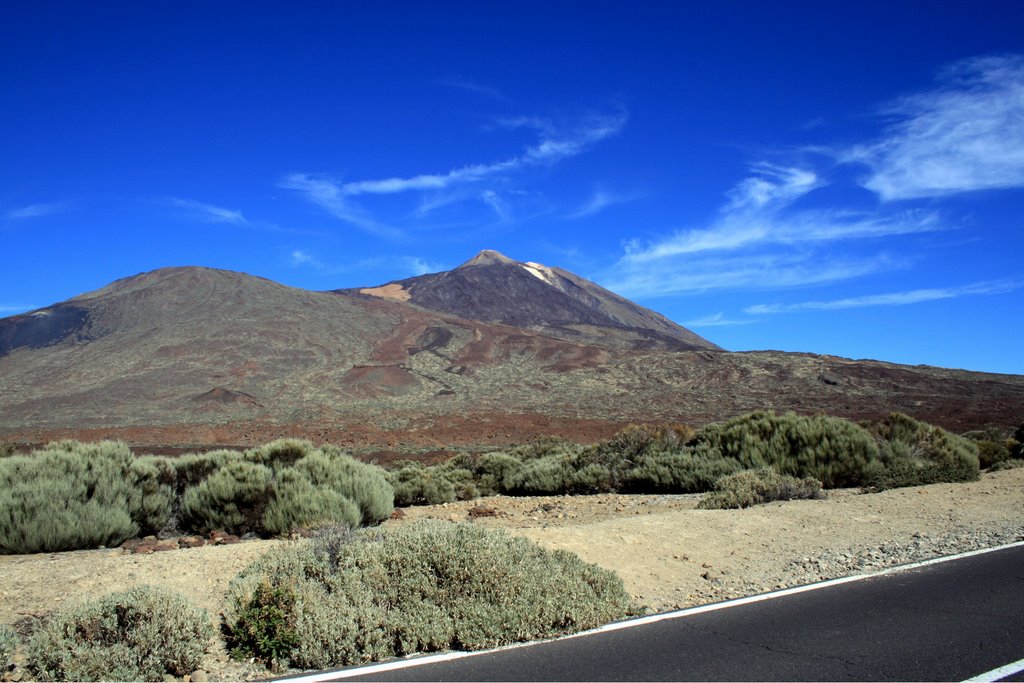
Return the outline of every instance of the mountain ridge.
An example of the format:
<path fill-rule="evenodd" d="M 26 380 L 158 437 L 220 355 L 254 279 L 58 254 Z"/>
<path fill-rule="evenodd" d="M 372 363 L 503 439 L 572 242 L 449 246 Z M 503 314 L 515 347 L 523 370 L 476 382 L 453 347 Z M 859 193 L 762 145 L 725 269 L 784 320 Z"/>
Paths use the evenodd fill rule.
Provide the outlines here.
<path fill-rule="evenodd" d="M 549 433 L 584 440 L 600 439 L 631 422 L 679 422 L 701 424 L 760 409 L 813 413 L 822 411 L 855 419 L 872 418 L 897 410 L 955 429 L 1019 422 L 1024 412 L 1024 377 L 769 351 L 738 353 L 691 345 L 672 327 L 660 338 L 657 315 L 639 307 L 617 311 L 618 300 L 571 280 L 573 273 L 484 252 L 452 271 L 389 283 L 370 295 L 357 290 L 315 292 L 232 271 L 194 267 L 176 267 L 141 273 L 42 309 L 0 319 L 0 440 L 38 441 L 75 436 L 123 438 L 134 443 L 198 443 L 246 445 L 286 435 L 368 446 L 481 444 L 502 445 Z M 557 291 L 558 316 L 581 310 L 594 317 L 570 324 L 546 310 L 527 307 L 522 319 L 492 322 L 425 308 L 420 287 L 457 299 L 439 277 L 464 287 L 513 288 L 497 309 L 484 296 L 481 313 L 507 311 L 510 302 L 533 293 L 537 302 Z M 647 328 L 631 327 L 607 316 L 607 309 L 621 318 L 634 313 Z M 580 298 L 565 294 L 529 269 L 550 277 Z"/>

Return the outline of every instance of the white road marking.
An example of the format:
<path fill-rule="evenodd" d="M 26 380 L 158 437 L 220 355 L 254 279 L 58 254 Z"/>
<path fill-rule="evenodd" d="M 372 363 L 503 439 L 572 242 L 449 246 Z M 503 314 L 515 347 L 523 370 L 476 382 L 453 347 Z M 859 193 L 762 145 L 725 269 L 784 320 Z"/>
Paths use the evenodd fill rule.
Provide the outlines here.
<path fill-rule="evenodd" d="M 1024 659 L 1022 659 L 1004 666 L 968 679 L 963 683 L 992 683 L 1020 672 L 1024 671 Z"/>
<path fill-rule="evenodd" d="M 887 575 L 1003 550 L 1024 546 L 1024 541 L 976 550 L 888 568 L 871 573 L 853 575 L 742 598 L 617 622 L 586 631 L 551 639 L 518 643 L 497 648 L 470 652 L 460 651 L 447 652 L 433 655 L 414 655 L 404 659 L 306 675 L 274 679 L 291 683 L 318 683 L 466 658 L 527 647 L 543 643 L 570 639 L 642 626 L 663 621 L 769 600 L 843 584 Z M 993 682 L 1024 669 L 1024 659 L 968 680 Z M 1004 671 L 1000 676 L 989 677 Z"/>

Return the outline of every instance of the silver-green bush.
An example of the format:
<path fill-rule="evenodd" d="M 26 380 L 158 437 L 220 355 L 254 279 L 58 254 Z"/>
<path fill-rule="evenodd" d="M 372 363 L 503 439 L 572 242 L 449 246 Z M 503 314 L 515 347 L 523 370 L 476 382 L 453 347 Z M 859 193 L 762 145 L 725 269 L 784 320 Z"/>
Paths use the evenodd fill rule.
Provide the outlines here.
<path fill-rule="evenodd" d="M 696 449 L 719 454 L 723 457 L 733 459 L 748 469 L 771 467 L 781 474 L 819 479 L 827 488 L 864 485 L 883 467 L 877 442 L 867 430 L 848 420 L 824 415 L 802 416 L 791 413 L 777 415 L 771 412 L 759 411 L 707 426 L 698 431 L 691 444 Z"/>
<path fill-rule="evenodd" d="M 182 596 L 163 589 L 144 586 L 116 593 L 55 613 L 30 639 L 27 649 L 28 670 L 40 680 L 71 681 L 161 681 L 165 675 L 182 676 L 198 668 L 214 631 L 208 613 L 193 606 Z"/>
<path fill-rule="evenodd" d="M 5 671 L 11 667 L 13 657 L 20 643 L 20 639 L 14 629 L 8 625 L 4 624 L 0 624 L 0 672 Z"/>
<path fill-rule="evenodd" d="M 715 485 L 715 490 L 707 494 L 698 504 L 699 509 L 727 509 L 744 508 L 773 501 L 824 498 L 820 482 L 812 477 L 800 479 L 787 475 L 781 475 L 769 468 L 754 470 L 745 470 L 721 478 Z"/>
<path fill-rule="evenodd" d="M 49 552 L 117 544 L 143 531 L 150 533 L 160 529 L 169 519 L 174 485 L 169 484 L 170 470 L 152 461 L 136 462 L 127 446 L 119 442 L 82 443 L 65 441 L 49 445 L 28 455 L 18 455 L 0 459 L 0 552 L 9 553 Z"/>
<path fill-rule="evenodd" d="M 187 528 L 203 533 L 218 529 L 240 534 L 263 531 L 263 514 L 273 495 L 273 471 L 268 467 L 239 459 L 228 462 L 197 485 L 186 490 L 182 499 L 182 519 Z"/>
<path fill-rule="evenodd" d="M 262 528 L 270 534 L 285 535 L 295 528 L 316 528 L 341 525 L 354 528 L 360 525 L 361 512 L 354 502 L 337 491 L 329 488 L 314 486 L 302 472 L 293 469 L 281 472 L 276 479 L 274 498 L 267 506 L 263 515 Z"/>
<path fill-rule="evenodd" d="M 394 510 L 394 492 L 381 468 L 358 461 L 330 445 L 325 445 L 319 449 L 311 449 L 307 455 L 294 464 L 295 469 L 304 473 L 315 486 L 325 487 L 335 491 L 356 503 L 360 510 L 363 524 L 373 524 L 388 518 Z"/>
<path fill-rule="evenodd" d="M 187 477 L 191 483 L 184 490 L 181 500 L 181 516 L 184 527 L 200 532 L 221 529 L 234 533 L 285 534 L 293 528 L 312 528 L 329 524 L 372 524 L 387 518 L 393 510 L 394 492 L 381 468 L 359 462 L 331 446 L 316 447 L 306 440 L 283 439 L 243 452 L 222 451 L 193 457 L 179 468 L 179 477 Z"/>
<path fill-rule="evenodd" d="M 225 630 L 235 653 L 258 657 L 268 662 L 310 668 L 345 665 L 415 652 L 445 649 L 477 649 L 582 630 L 625 616 L 630 602 L 618 577 L 563 551 L 547 551 L 524 539 L 471 525 L 427 521 L 388 529 L 365 529 L 343 537 L 332 535 L 272 552 L 243 571 L 231 584 L 225 611 Z"/>

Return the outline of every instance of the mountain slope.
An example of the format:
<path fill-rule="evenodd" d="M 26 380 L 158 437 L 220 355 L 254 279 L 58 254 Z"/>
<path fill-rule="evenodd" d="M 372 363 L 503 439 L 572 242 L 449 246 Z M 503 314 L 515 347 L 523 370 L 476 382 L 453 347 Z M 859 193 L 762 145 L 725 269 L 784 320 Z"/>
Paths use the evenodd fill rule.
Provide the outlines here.
<path fill-rule="evenodd" d="M 396 281 L 377 287 L 343 291 L 408 302 L 423 308 L 464 318 L 534 330 L 563 339 L 617 349 L 720 350 L 717 346 L 655 312 L 640 306 L 568 271 L 531 262 L 517 262 L 493 250 L 485 250 L 454 270 Z"/>
<path fill-rule="evenodd" d="M 39 442 L 56 438 L 122 438 L 138 444 L 251 444 L 286 435 L 371 447 L 517 443 L 541 434 L 559 434 L 585 440 L 601 438 L 630 422 L 667 421 L 700 424 L 757 409 L 823 412 L 854 418 L 877 417 L 895 409 L 955 429 L 1018 423 L 1024 414 L 1024 377 L 776 352 L 732 353 L 710 349 L 676 350 L 688 337 L 643 308 L 627 306 L 553 268 L 554 285 L 518 264 L 487 253 L 446 276 L 463 287 L 491 288 L 493 296 L 460 301 L 442 275 L 390 284 L 389 294 L 310 292 L 239 273 L 201 268 L 167 268 L 119 280 L 103 288 L 31 313 L 0 319 L 0 440 Z M 505 319 L 503 324 L 432 311 L 420 303 L 432 295 L 460 307 L 461 315 Z M 516 293 L 553 301 L 552 308 L 523 303 L 523 313 L 516 313 Z"/>

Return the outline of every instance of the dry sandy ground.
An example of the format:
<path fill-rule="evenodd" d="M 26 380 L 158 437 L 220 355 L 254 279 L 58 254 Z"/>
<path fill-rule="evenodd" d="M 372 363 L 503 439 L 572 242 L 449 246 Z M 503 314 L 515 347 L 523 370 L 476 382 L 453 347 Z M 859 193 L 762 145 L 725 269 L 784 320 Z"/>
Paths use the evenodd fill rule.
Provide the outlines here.
<path fill-rule="evenodd" d="M 656 611 L 694 605 L 860 571 L 931 554 L 1024 538 L 1024 468 L 983 475 L 978 483 L 933 485 L 871 494 L 834 490 L 826 500 L 777 503 L 742 510 L 708 511 L 694 509 L 700 496 L 619 496 L 510 498 L 500 497 L 406 510 L 404 519 L 386 522 L 399 525 L 426 516 L 500 527 L 551 548 L 564 548 L 619 574 L 636 601 Z M 207 547 L 133 556 L 114 549 L 22 556 L 0 556 L 0 623 L 16 623 L 81 599 L 140 584 L 157 584 L 180 591 L 216 615 L 231 578 L 258 555 L 282 541 L 254 541 L 228 546 Z M 216 678 L 250 678 L 267 673 L 228 661 L 221 647 L 211 652 L 204 668 Z M 489 508 L 495 516 L 470 517 L 473 507 Z"/>

